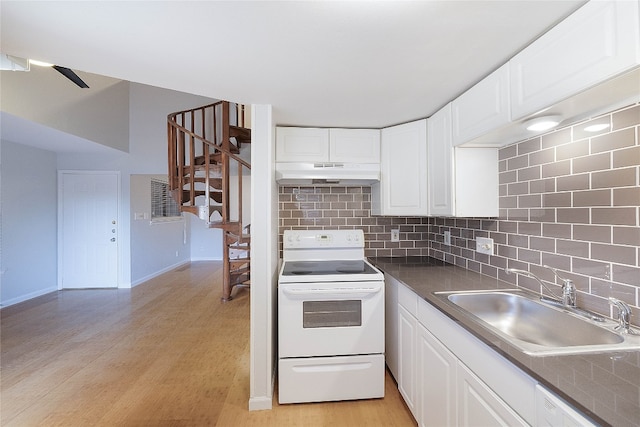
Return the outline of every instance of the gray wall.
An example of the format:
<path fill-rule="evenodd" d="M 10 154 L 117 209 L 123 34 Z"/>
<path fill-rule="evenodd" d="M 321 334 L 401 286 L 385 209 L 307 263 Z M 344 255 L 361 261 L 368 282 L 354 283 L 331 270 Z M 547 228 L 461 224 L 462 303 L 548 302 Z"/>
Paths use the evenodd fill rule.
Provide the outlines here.
<path fill-rule="evenodd" d="M 0 141 L 0 193 L 2 212 L 0 271 L 1 269 L 0 303 L 3 307 L 53 291 L 57 289 L 57 208 L 56 153 L 6 141 Z"/>

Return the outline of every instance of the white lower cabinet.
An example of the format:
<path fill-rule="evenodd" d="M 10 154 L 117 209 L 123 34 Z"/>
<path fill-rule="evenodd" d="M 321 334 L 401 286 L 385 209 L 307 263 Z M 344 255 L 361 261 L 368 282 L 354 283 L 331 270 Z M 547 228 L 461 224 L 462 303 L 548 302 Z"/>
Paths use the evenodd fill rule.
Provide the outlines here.
<path fill-rule="evenodd" d="M 538 383 L 536 387 L 536 395 L 537 427 L 595 427 L 596 425 L 584 417 L 577 411 Z"/>
<path fill-rule="evenodd" d="M 503 426 L 507 427 L 524 426 L 528 426 L 528 424 L 481 380 L 463 364 L 459 362 L 457 371 L 458 377 L 458 400 L 457 404 L 458 410 L 458 425 L 469 427 Z"/>
<path fill-rule="evenodd" d="M 417 420 L 419 417 L 417 404 L 417 387 L 418 383 L 416 366 L 417 354 L 416 348 L 418 325 L 417 319 L 401 305 L 399 305 L 398 316 L 398 332 L 399 344 L 398 348 L 399 352 L 398 365 L 398 379 L 397 377 L 399 391 L 413 415 Z"/>
<path fill-rule="evenodd" d="M 457 358 L 420 323 L 418 329 L 418 382 L 419 386 L 418 409 L 418 426 L 457 426 L 456 415 L 456 380 Z"/>
<path fill-rule="evenodd" d="M 399 391 L 416 420 L 419 426 L 560 426 L 593 426 L 594 424 L 552 393 L 542 387 L 532 378 L 508 361 L 394 278 L 387 276 L 387 283 L 392 282 L 397 288 L 397 326 L 395 340 L 397 348 L 397 379 Z"/>

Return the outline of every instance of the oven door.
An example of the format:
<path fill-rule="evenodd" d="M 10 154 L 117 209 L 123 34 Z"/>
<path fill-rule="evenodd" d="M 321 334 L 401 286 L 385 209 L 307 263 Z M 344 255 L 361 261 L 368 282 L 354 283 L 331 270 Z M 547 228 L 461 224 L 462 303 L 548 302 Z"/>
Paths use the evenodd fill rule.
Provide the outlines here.
<path fill-rule="evenodd" d="M 384 281 L 372 281 L 370 282 L 348 282 L 280 284 L 278 294 L 279 358 L 322 356 L 336 356 L 362 354 L 384 354 Z"/>

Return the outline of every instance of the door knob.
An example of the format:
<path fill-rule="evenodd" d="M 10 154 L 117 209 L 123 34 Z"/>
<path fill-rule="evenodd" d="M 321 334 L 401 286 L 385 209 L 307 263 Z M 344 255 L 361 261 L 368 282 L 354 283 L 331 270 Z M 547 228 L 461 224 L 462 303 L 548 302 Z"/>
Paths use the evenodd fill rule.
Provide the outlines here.
<path fill-rule="evenodd" d="M 110 239 L 111 242 L 115 242 L 116 241 L 115 237 Z"/>

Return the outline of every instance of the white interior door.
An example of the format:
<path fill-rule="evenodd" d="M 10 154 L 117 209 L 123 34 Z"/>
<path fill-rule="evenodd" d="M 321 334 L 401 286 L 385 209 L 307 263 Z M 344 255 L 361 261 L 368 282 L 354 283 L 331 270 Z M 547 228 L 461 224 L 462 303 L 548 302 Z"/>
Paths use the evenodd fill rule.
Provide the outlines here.
<path fill-rule="evenodd" d="M 61 205 L 60 232 L 61 243 L 60 247 L 61 267 L 60 283 L 62 288 L 100 288 L 117 287 L 118 269 L 118 187 L 119 177 L 117 172 L 87 173 L 73 171 L 60 173 L 60 201 Z"/>

